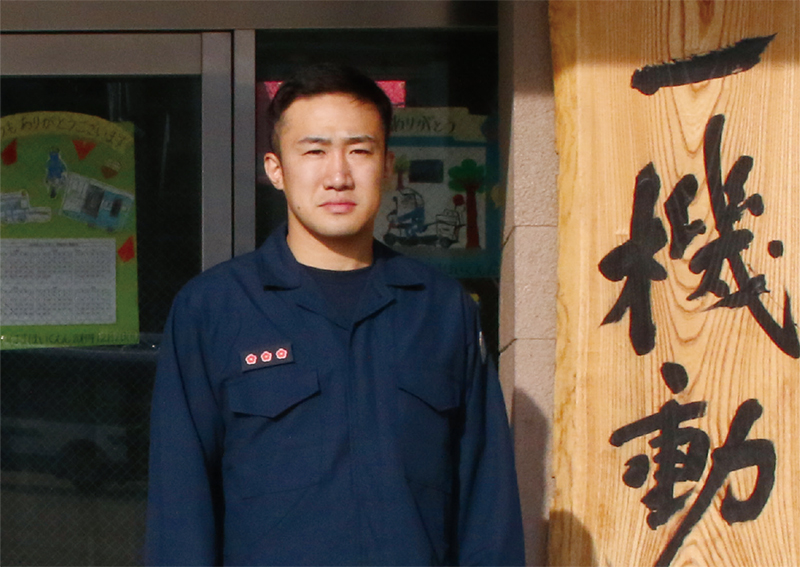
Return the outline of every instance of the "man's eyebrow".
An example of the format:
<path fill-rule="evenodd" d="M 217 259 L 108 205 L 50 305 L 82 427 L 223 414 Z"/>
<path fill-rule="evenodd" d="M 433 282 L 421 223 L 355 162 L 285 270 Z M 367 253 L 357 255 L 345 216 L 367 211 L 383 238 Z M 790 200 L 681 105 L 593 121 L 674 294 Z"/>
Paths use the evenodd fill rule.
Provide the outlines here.
<path fill-rule="evenodd" d="M 376 138 L 370 135 L 359 135 L 355 136 L 346 137 L 345 140 L 346 142 L 351 144 L 364 143 L 376 143 Z"/>
<path fill-rule="evenodd" d="M 331 145 L 333 142 L 331 138 L 319 136 L 308 136 L 298 140 L 297 144 L 316 144 Z M 343 137 L 346 144 L 370 143 L 376 143 L 376 137 L 369 135 L 356 135 L 352 136 Z"/>
<path fill-rule="evenodd" d="M 321 144 L 330 145 L 332 142 L 332 139 L 318 136 L 308 136 L 298 140 L 297 144 Z"/>

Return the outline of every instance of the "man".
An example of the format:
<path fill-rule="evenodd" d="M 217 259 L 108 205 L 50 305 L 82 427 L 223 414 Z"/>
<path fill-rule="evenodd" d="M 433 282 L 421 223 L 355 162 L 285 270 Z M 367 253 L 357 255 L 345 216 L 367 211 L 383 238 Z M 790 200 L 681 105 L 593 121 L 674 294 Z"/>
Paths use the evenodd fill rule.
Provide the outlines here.
<path fill-rule="evenodd" d="M 373 241 L 372 234 L 383 182 L 392 172 L 393 156 L 387 150 L 392 105 L 376 84 L 353 69 L 322 65 L 308 68 L 283 85 L 272 102 L 273 152 L 266 154 L 263 165 L 274 186 L 286 194 L 289 224 L 273 233 L 260 249 L 215 267 L 194 279 L 177 295 L 166 328 L 153 399 L 147 538 L 147 563 L 183 565 L 344 565 L 523 564 L 521 521 L 511 442 L 498 379 L 486 360 L 475 304 L 454 281 Z"/>

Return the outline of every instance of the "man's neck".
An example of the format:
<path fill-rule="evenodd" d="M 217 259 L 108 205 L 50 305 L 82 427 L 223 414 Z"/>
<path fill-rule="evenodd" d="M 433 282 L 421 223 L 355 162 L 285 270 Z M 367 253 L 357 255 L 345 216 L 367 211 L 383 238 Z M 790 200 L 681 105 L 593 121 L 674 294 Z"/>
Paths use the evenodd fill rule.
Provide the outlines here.
<path fill-rule="evenodd" d="M 318 237 L 302 230 L 293 230 L 290 225 L 287 237 L 287 244 L 298 263 L 315 268 L 338 271 L 348 271 L 366 267 L 371 265 L 373 261 L 373 245 L 371 232 L 350 237 L 326 238 Z"/>

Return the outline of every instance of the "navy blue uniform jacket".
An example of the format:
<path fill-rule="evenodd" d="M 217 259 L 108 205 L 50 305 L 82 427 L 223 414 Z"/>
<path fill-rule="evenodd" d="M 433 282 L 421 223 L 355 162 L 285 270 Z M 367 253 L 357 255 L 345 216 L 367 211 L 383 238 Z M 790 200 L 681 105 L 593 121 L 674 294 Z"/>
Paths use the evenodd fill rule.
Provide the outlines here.
<path fill-rule="evenodd" d="M 154 565 L 500 565 L 524 563 L 521 521 L 512 445 L 497 374 L 481 355 L 477 307 L 456 282 L 375 242 L 375 263 L 353 321 L 342 321 L 286 246 L 285 229 L 276 231 L 260 249 L 217 266 L 190 281 L 176 297 L 166 327 L 153 398 L 146 551 L 146 563 Z"/>

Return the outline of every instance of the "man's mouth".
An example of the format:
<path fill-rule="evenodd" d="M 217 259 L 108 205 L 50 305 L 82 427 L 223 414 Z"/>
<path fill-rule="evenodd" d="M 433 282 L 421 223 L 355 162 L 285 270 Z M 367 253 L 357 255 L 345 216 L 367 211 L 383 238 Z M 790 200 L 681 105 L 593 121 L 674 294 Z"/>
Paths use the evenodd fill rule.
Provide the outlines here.
<path fill-rule="evenodd" d="M 351 201 L 334 201 L 330 202 L 325 202 L 320 206 L 330 213 L 338 214 L 347 213 L 351 211 L 355 208 L 356 204 Z"/>

